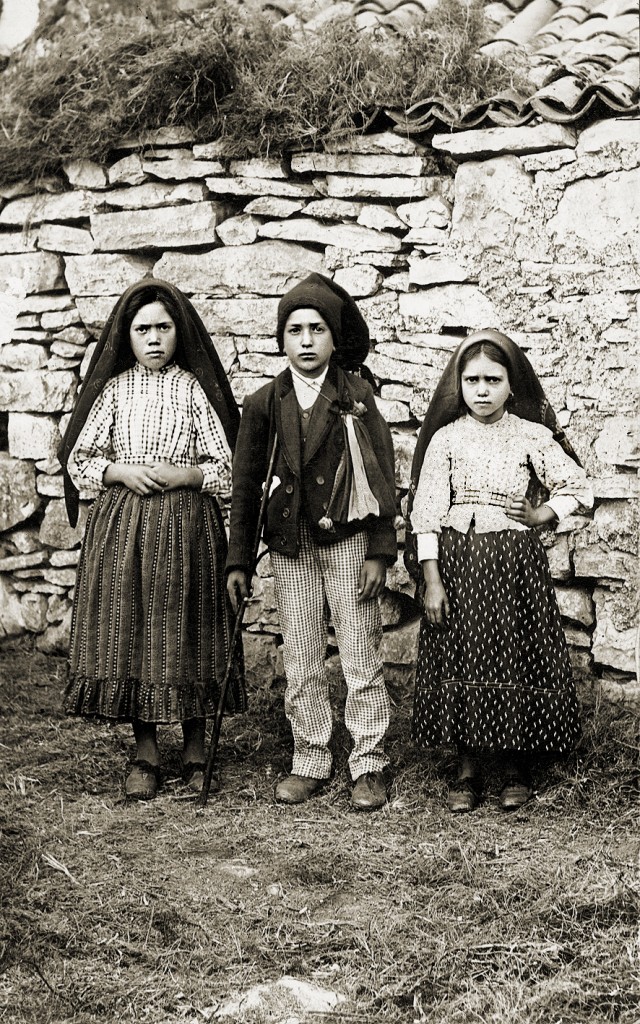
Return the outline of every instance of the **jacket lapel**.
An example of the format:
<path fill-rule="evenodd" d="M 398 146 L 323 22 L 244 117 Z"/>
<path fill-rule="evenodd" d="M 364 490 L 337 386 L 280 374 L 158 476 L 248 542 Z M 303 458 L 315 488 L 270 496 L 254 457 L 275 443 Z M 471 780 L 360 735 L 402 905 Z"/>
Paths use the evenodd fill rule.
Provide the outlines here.
<path fill-rule="evenodd" d="M 301 448 L 300 425 L 298 405 L 290 371 L 286 369 L 276 380 L 275 410 L 276 428 L 284 457 L 291 471 L 297 476 L 301 476 Z"/>
<path fill-rule="evenodd" d="M 333 375 L 330 370 L 326 377 L 321 390 L 313 406 L 308 429 L 303 458 L 304 464 L 308 463 L 317 452 L 331 427 L 336 421 L 336 414 L 330 410 L 330 406 L 338 397 L 338 392 L 333 379 Z"/>

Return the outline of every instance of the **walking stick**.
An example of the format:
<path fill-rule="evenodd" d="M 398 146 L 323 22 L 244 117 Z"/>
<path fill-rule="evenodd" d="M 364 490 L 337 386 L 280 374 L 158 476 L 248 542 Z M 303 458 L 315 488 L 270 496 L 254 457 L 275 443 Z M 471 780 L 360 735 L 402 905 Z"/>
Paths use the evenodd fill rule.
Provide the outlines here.
<path fill-rule="evenodd" d="M 220 693 L 213 725 L 205 769 L 202 789 L 198 799 L 198 808 L 204 808 L 208 800 L 220 736 L 222 721 L 234 658 L 236 645 L 241 632 L 242 624 L 249 597 L 244 597 L 237 608 L 224 674 L 220 688 Z M 259 560 L 258 552 L 273 473 L 277 449 L 277 433 L 272 444 L 259 512 L 249 568 L 249 589 L 251 593 L 251 583 Z"/>

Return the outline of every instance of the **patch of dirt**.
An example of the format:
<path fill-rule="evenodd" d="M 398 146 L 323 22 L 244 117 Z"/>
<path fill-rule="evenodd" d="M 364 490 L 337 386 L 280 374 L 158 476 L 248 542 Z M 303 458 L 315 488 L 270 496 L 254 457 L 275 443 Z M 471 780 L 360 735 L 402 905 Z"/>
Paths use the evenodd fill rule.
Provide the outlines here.
<path fill-rule="evenodd" d="M 345 995 L 345 1002 L 319 1014 L 296 1011 L 304 1024 L 426 1024 L 552 1024 L 632 1024 L 640 1014 L 637 971 L 638 869 L 638 732 L 635 708 L 583 699 L 584 738 L 577 754 L 565 762 L 537 768 L 535 800 L 513 816 L 503 815 L 497 805 L 498 780 L 490 776 L 489 794 L 474 814 L 454 818 L 443 807 L 450 756 L 417 752 L 409 743 L 410 693 L 397 687 L 388 747 L 393 769 L 389 805 L 369 816 L 352 810 L 346 768 L 349 744 L 341 719 L 343 693 L 336 682 L 335 776 L 318 797 L 301 807 L 278 807 L 273 801 L 273 782 L 290 767 L 291 743 L 279 682 L 252 692 L 249 714 L 224 721 L 219 756 L 222 787 L 200 816 L 179 787 L 179 729 L 162 730 L 164 784 L 156 801 L 128 807 L 120 794 L 132 743 L 130 730 L 65 718 L 59 708 L 65 664 L 17 641 L 0 649 L 1 738 L 0 871 L 0 1021 L 12 1024 L 194 1024 L 211 1019 L 232 995 L 287 977 Z M 252 1010 L 251 1024 L 282 1024 L 286 1017 L 263 1007 Z"/>

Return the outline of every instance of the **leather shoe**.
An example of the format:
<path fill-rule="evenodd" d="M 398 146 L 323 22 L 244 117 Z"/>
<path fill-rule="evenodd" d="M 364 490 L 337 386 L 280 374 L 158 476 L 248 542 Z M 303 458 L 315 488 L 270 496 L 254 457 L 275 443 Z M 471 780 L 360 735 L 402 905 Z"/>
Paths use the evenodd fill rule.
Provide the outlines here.
<path fill-rule="evenodd" d="M 125 797 L 130 800 L 150 800 L 155 798 L 158 789 L 159 773 L 159 767 L 155 766 L 144 760 L 135 760 L 125 782 Z"/>
<path fill-rule="evenodd" d="M 292 804 L 304 803 L 307 800 L 316 792 L 320 789 L 326 780 L 292 774 L 287 777 L 276 784 L 274 792 L 275 800 L 281 803 Z"/>
<path fill-rule="evenodd" d="M 471 778 L 467 776 L 456 780 L 449 789 L 447 800 L 447 806 L 450 812 L 455 813 L 465 813 L 473 811 L 478 805 L 481 794 L 481 785 L 479 780 Z"/>
<path fill-rule="evenodd" d="M 351 800 L 352 806 L 359 810 L 374 810 L 383 806 L 387 801 L 387 791 L 382 771 L 372 771 L 359 776 L 356 781 L 352 793 Z"/>
<path fill-rule="evenodd" d="M 528 802 L 532 796 L 532 788 L 529 782 L 518 776 L 507 778 L 499 796 L 499 803 L 503 810 L 510 811 L 518 809 Z"/>

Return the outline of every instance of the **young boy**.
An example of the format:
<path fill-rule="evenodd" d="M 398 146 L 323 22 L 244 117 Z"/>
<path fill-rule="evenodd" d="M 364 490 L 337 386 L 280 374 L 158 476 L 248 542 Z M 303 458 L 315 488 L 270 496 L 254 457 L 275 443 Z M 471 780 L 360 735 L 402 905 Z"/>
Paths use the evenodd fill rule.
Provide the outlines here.
<path fill-rule="evenodd" d="M 355 784 L 351 803 L 360 810 L 376 809 L 386 802 L 384 737 L 389 721 L 389 705 L 379 650 L 382 631 L 378 597 L 385 583 L 386 567 L 396 559 L 394 454 L 389 428 L 377 409 L 371 385 L 346 369 L 359 367 L 369 351 L 369 331 L 351 295 L 322 275 L 313 273 L 283 297 L 278 308 L 277 341 L 291 364 L 276 379 L 246 398 L 234 457 L 227 586 L 234 609 L 248 593 L 251 551 L 270 454 L 276 443 L 275 465 L 269 489 L 263 537 L 270 551 L 281 630 L 286 678 L 285 711 L 293 729 L 294 749 L 292 773 L 275 787 L 276 801 L 293 804 L 308 800 L 330 776 L 332 715 L 325 669 L 328 604 L 334 626 L 347 687 L 345 723 L 354 741 L 348 764 Z"/>

